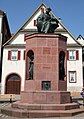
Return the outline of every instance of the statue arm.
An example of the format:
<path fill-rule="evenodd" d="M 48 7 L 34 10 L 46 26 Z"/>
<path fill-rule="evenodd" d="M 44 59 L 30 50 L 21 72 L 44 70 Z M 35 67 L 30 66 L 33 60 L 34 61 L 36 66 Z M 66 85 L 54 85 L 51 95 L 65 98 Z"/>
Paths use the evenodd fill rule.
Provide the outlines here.
<path fill-rule="evenodd" d="M 60 22 L 53 16 L 55 15 L 51 15 L 51 18 L 52 20 L 58 22 L 56 23 Z"/>
<path fill-rule="evenodd" d="M 40 14 L 37 19 L 38 23 L 40 21 L 43 21 L 43 18 L 44 14 Z"/>

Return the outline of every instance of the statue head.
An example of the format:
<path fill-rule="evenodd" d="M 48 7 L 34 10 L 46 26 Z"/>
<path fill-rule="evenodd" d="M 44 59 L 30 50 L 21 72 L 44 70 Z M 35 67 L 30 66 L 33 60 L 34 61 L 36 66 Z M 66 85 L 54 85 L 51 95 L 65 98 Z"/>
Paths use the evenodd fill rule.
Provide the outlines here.
<path fill-rule="evenodd" d="M 51 11 L 50 7 L 47 7 L 46 10 L 46 12 L 50 12 Z"/>

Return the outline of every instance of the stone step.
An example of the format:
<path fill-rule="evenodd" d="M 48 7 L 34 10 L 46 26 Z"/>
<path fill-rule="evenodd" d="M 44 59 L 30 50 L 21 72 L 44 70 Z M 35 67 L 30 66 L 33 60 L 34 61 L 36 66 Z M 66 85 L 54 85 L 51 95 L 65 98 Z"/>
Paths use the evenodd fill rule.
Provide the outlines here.
<path fill-rule="evenodd" d="M 84 112 L 84 109 L 80 109 L 79 107 L 79 109 L 65 110 L 33 110 L 21 109 L 9 107 L 5 107 L 1 109 L 1 113 L 6 115 L 15 117 L 19 117 L 22 118 L 20 117 L 29 118 L 36 118 L 51 117 L 68 117 L 73 116 L 80 113 Z"/>
<path fill-rule="evenodd" d="M 68 110 L 75 109 L 79 108 L 79 104 L 75 103 L 71 103 L 61 104 L 32 104 L 24 103 L 16 102 L 12 104 L 12 107 L 15 108 L 21 109 L 34 110 Z"/>
<path fill-rule="evenodd" d="M 80 113 L 84 112 L 84 110 L 76 109 L 74 109 L 70 111 L 68 110 L 57 110 L 59 111 L 55 110 L 57 111 L 49 110 L 44 110 L 46 111 L 42 110 L 38 110 L 37 112 L 37 110 L 29 111 L 28 116 L 29 114 L 29 118 L 38 118 L 42 117 L 40 118 L 47 117 L 70 117 Z"/>

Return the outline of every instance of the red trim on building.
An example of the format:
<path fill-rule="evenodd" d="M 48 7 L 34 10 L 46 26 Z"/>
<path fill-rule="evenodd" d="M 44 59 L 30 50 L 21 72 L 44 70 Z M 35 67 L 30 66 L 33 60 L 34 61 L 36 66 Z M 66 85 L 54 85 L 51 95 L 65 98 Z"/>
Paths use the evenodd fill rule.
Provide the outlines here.
<path fill-rule="evenodd" d="M 80 51 L 76 50 L 76 60 L 79 60 L 79 52 Z"/>
<path fill-rule="evenodd" d="M 24 49 L 23 59 L 24 61 L 26 56 L 25 55 L 26 51 Z"/>
<path fill-rule="evenodd" d="M 8 60 L 11 60 L 11 51 L 8 51 Z"/>
<path fill-rule="evenodd" d="M 36 20 L 34 20 L 34 26 L 36 26 Z"/>
<path fill-rule="evenodd" d="M 21 55 L 21 51 L 18 51 L 18 60 L 20 60 Z"/>
<path fill-rule="evenodd" d="M 24 41 L 26 41 L 26 34 L 24 34 Z"/>

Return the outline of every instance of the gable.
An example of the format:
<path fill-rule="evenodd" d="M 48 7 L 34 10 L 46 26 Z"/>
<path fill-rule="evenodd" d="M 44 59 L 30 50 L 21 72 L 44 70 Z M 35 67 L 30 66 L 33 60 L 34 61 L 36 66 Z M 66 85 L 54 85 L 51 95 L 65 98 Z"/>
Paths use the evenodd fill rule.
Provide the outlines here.
<path fill-rule="evenodd" d="M 37 17 L 41 14 L 42 10 L 43 9 L 44 9 L 44 13 L 46 8 L 43 4 L 40 9 L 33 15 L 32 15 L 31 19 L 27 22 L 23 28 L 24 30 L 29 29 L 37 29 L 37 28 L 34 22 L 36 21 Z M 63 31 L 63 28 L 61 24 L 59 22 L 59 27 L 57 28 L 58 30 L 62 29 Z M 52 11 L 51 14 L 53 14 Z"/>
<path fill-rule="evenodd" d="M 40 14 L 41 14 L 42 10 L 41 8 L 43 8 L 45 12 L 45 8 L 46 7 L 42 6 L 41 7 L 31 18 L 23 28 L 24 29 L 37 29 L 37 28 L 34 24 L 34 19 L 35 21 Z"/>
<path fill-rule="evenodd" d="M 63 29 L 64 29 L 59 22 L 59 27 L 57 27 L 58 30 Z"/>
<path fill-rule="evenodd" d="M 24 34 L 19 33 L 18 35 L 17 33 L 17 36 L 13 38 L 9 44 L 25 44 L 25 43 L 24 39 L 25 41 Z"/>
<path fill-rule="evenodd" d="M 84 46 L 84 40 L 83 36 L 79 35 L 77 39 L 78 42 L 83 46 Z"/>
<path fill-rule="evenodd" d="M 82 39 L 78 39 L 77 41 L 83 46 L 84 46 L 84 40 Z"/>
<path fill-rule="evenodd" d="M 38 9 L 36 9 L 32 16 L 27 20 L 17 32 L 14 36 L 10 39 L 9 40 L 7 43 L 11 41 L 11 43 L 17 44 L 15 43 L 20 44 L 18 43 L 22 44 L 26 44 L 24 42 L 24 36 L 23 34 L 21 39 L 21 34 L 30 33 L 34 32 L 32 31 L 37 31 L 36 22 L 37 17 L 41 14 L 41 11 L 42 13 L 44 9 L 44 13 L 46 8 L 45 4 L 42 3 Z M 62 23 L 60 20 L 61 19 L 58 19 L 51 11 L 52 16 L 53 14 L 59 22 L 59 26 L 55 31 L 55 33 L 59 34 L 59 33 L 63 35 L 68 37 L 67 43 L 70 44 L 76 44 L 80 45 L 77 41 L 72 35 L 66 28 Z M 5 43 L 4 45 L 6 45 Z"/>
<path fill-rule="evenodd" d="M 61 34 L 67 37 L 67 44 L 77 44 L 77 42 L 67 33 L 63 34 L 65 33 Z"/>

